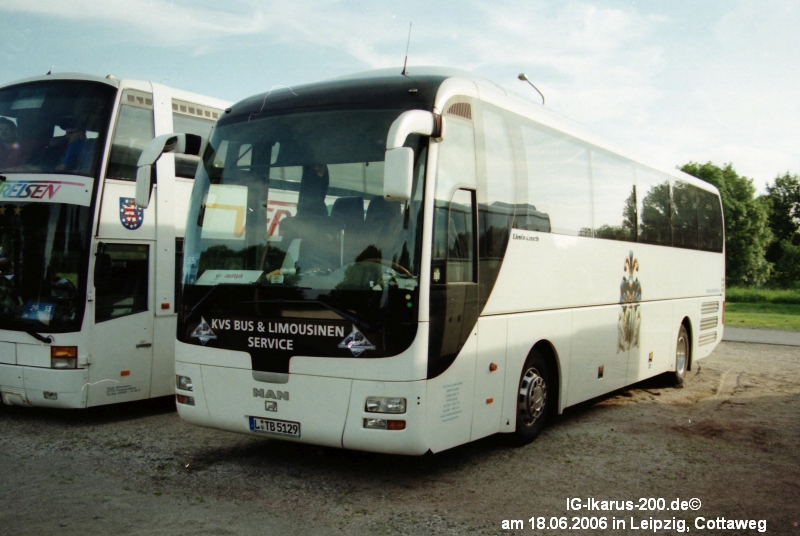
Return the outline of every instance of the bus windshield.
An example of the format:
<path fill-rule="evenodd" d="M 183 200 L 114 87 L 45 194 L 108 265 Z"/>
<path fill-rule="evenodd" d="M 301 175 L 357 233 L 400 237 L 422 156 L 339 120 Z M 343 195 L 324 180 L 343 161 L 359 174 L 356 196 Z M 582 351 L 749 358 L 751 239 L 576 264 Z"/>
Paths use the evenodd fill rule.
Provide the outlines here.
<path fill-rule="evenodd" d="M 233 118 L 229 124 L 221 121 L 209 143 L 194 187 L 187 227 L 184 266 L 184 310 L 248 315 L 309 318 L 310 310 L 328 314 L 316 318 L 387 322 L 415 322 L 420 263 L 421 212 L 426 148 L 420 136 L 410 136 L 406 145 L 415 149 L 416 159 L 412 199 L 407 203 L 388 203 L 383 197 L 384 152 L 389 126 L 403 110 L 341 110 L 290 113 L 277 116 Z"/>
<path fill-rule="evenodd" d="M 89 207 L 68 204 L 32 202 L 17 203 L 0 203 L 0 328 L 17 330 L 76 331 L 80 329 L 85 298 L 86 279 L 85 274 L 88 257 L 91 213 Z"/>
<path fill-rule="evenodd" d="M 0 173 L 51 173 L 81 175 L 94 177 L 100 164 L 116 88 L 97 82 L 53 80 L 16 85 L 0 89 Z"/>

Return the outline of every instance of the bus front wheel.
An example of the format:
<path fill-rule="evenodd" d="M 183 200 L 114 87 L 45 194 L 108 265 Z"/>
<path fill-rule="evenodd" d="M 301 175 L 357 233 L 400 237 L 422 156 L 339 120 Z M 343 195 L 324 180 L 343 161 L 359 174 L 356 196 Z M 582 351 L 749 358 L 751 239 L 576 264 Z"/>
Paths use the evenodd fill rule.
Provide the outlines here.
<path fill-rule="evenodd" d="M 676 343 L 675 366 L 675 370 L 673 374 L 674 383 L 676 387 L 682 387 L 684 382 L 689 360 L 690 352 L 690 346 L 688 333 L 683 323 L 680 327 Z"/>
<path fill-rule="evenodd" d="M 515 434 L 516 442 L 522 445 L 529 443 L 536 438 L 544 426 L 549 415 L 551 406 L 554 402 L 550 396 L 549 388 L 551 380 L 546 361 L 540 353 L 534 350 L 527 358 L 521 373 L 518 391 L 516 426 Z"/>

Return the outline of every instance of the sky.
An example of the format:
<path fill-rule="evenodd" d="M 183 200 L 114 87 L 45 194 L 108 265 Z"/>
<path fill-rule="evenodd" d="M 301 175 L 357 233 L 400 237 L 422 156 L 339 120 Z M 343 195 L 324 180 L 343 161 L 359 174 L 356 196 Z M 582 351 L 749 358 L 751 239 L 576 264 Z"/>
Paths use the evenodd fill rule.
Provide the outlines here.
<path fill-rule="evenodd" d="M 617 146 L 652 163 L 671 168 L 690 162 L 731 163 L 737 172 L 752 179 L 759 193 L 780 174 L 800 172 L 800 2 L 793 0 L 674 0 L 581 2 L 527 0 L 459 1 L 297 0 L 293 1 L 253 0 L 1 0 L 0 5 L 0 84 L 54 70 L 148 80 L 233 101 L 280 86 L 295 86 L 376 68 L 403 67 L 410 23 L 409 72 L 416 66 L 443 66 L 463 69 L 484 77 L 521 96 L 539 102 L 540 96 L 516 76 L 523 71 L 545 95 L 547 107 L 580 123 Z"/>

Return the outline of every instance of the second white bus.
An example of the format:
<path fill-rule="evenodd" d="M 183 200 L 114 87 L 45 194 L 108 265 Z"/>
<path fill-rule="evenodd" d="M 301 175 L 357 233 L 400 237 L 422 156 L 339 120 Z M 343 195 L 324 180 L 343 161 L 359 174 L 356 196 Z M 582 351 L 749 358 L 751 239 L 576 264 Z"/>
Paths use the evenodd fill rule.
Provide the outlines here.
<path fill-rule="evenodd" d="M 188 200 L 198 159 L 188 156 L 162 158 L 155 171 L 157 182 L 154 206 L 146 210 L 136 209 L 134 195 L 138 156 L 155 135 L 177 131 L 207 136 L 228 102 L 148 82 L 78 74 L 54 74 L 10 83 L 0 87 L 0 392 L 3 403 L 12 405 L 81 408 L 173 394 L 174 384 L 174 342 L 178 304 L 176 265 L 180 269 Z"/>
<path fill-rule="evenodd" d="M 550 414 L 657 374 L 671 373 L 679 383 L 696 361 L 708 355 L 721 339 L 724 292 L 724 232 L 720 199 L 715 187 L 675 170 L 657 169 L 614 149 L 569 121 L 467 73 L 420 69 L 406 76 L 382 71 L 256 96 L 238 103 L 222 115 L 202 157 L 189 208 L 176 359 L 178 411 L 183 419 L 202 426 L 327 446 L 401 454 L 437 452 L 495 433 L 513 434 L 520 443 L 534 439 Z"/>

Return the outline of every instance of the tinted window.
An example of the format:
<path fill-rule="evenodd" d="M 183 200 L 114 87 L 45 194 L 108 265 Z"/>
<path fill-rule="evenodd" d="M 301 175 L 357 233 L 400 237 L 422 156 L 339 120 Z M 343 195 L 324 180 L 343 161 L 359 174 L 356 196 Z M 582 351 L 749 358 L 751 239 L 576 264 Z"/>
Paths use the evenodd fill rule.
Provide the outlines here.
<path fill-rule="evenodd" d="M 667 175 L 642 167 L 636 167 L 636 176 L 637 196 L 639 200 L 639 242 L 652 244 L 671 245 L 670 214 L 670 181 Z"/>
<path fill-rule="evenodd" d="M 97 323 L 148 310 L 148 291 L 149 249 L 148 245 L 122 244 L 106 244 L 105 253 L 111 257 L 111 274 L 105 281 L 95 281 L 96 292 L 95 311 L 95 317 Z"/>
<path fill-rule="evenodd" d="M 136 180 L 138 158 L 146 146 L 154 138 L 154 123 L 152 99 L 152 95 L 132 90 L 125 90 L 117 119 L 107 170 L 106 177 L 132 181 Z"/>
<path fill-rule="evenodd" d="M 180 113 L 173 112 L 173 131 L 177 133 L 190 133 L 202 136 L 204 140 L 208 140 L 214 121 Z M 175 155 L 175 177 L 194 178 L 197 167 L 200 161 L 199 157 L 188 155 Z M 202 111 L 198 108 L 189 107 L 188 110 L 197 111 Z"/>
<path fill-rule="evenodd" d="M 514 215 L 514 204 L 516 186 L 513 150 L 505 118 L 500 112 L 484 108 L 482 113 L 483 121 L 483 154 L 485 158 L 486 176 L 481 178 L 485 181 L 486 200 L 480 200 L 479 213 L 481 259 L 501 259 L 505 252 L 508 240 L 509 232 Z"/>
<path fill-rule="evenodd" d="M 673 185 L 673 200 L 672 207 L 673 211 L 672 220 L 672 228 L 673 246 L 694 249 L 698 248 L 697 193 L 697 188 L 683 181 L 675 181 Z"/>
<path fill-rule="evenodd" d="M 594 222 L 595 236 L 599 238 L 627 241 L 636 241 L 636 199 L 634 185 L 633 165 L 629 162 L 604 151 L 592 150 L 592 172 L 594 203 Z"/>
<path fill-rule="evenodd" d="M 724 240 L 723 231 L 723 223 L 721 207 L 719 198 L 716 194 L 703 190 L 697 189 L 698 209 L 698 245 L 699 249 L 717 252 L 722 252 Z"/>
<path fill-rule="evenodd" d="M 539 213 L 539 221 L 548 221 L 552 232 L 563 234 L 591 236 L 592 220 L 591 192 L 589 174 L 588 152 L 582 144 L 547 128 L 525 123 L 521 128 L 524 146 L 527 177 L 527 198 L 526 203 Z"/>

